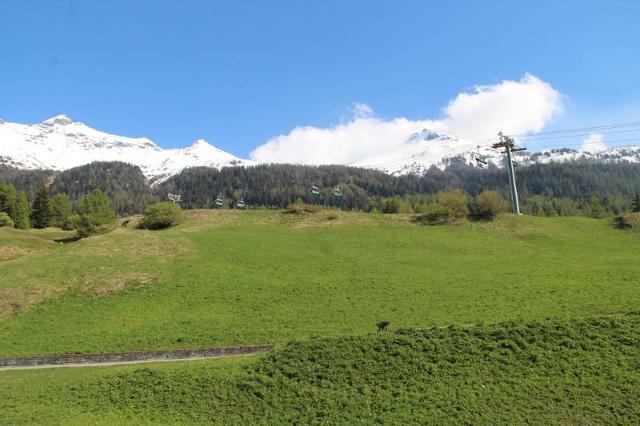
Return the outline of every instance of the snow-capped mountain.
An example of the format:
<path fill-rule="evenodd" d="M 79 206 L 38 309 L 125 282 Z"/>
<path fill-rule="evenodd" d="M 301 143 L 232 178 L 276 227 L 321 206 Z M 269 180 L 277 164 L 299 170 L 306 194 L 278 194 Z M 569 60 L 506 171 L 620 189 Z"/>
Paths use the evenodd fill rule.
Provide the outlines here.
<path fill-rule="evenodd" d="M 157 184 L 189 167 L 202 166 L 218 168 L 229 166 L 245 166 L 256 165 L 255 161 L 242 159 L 219 149 L 202 140 L 198 140 L 188 147 L 179 149 L 163 149 L 147 138 L 133 138 L 115 135 L 93 129 L 64 115 L 58 115 L 38 124 L 28 125 L 0 121 L 0 163 L 24 169 L 48 169 L 60 171 L 97 161 L 119 161 L 137 165 L 152 184 Z M 410 136 L 400 148 L 391 153 L 368 158 L 351 165 L 378 169 L 394 175 L 421 174 L 433 166 L 442 169 L 455 163 L 486 167 L 490 166 L 503 167 L 505 163 L 503 154 L 488 147 L 478 147 L 472 142 L 450 135 L 443 135 L 426 129 Z M 640 146 L 610 148 L 596 153 L 563 148 L 538 152 L 518 152 L 513 155 L 520 165 L 581 160 L 609 162 L 640 162 Z M 488 164 L 482 166 L 475 158 L 480 158 Z"/>
<path fill-rule="evenodd" d="M 137 165 L 151 182 L 158 183 L 188 167 L 205 166 L 218 168 L 237 165 L 252 165 L 254 162 L 236 157 L 213 146 L 203 140 L 198 140 L 188 147 L 180 149 L 163 149 L 147 138 L 132 138 L 115 135 L 93 129 L 82 123 L 73 121 L 65 115 L 57 115 L 38 124 L 28 125 L 7 122 L 0 120 L 0 163 L 26 169 L 40 169 L 63 170 L 97 161 L 119 161 Z"/>
<path fill-rule="evenodd" d="M 487 167 L 491 165 L 498 167 L 504 167 L 506 161 L 502 153 L 485 145 L 479 147 L 473 143 L 451 135 L 442 135 L 430 130 L 425 129 L 410 136 L 403 145 L 392 153 L 371 157 L 358 162 L 356 166 L 375 168 L 394 175 L 414 174 L 421 174 L 434 166 L 442 170 L 455 163 L 462 163 L 476 167 Z M 603 162 L 629 162 L 640 163 L 640 146 L 628 146 L 611 148 L 601 151 L 593 152 L 565 148 L 533 152 L 523 151 L 514 153 L 514 160 L 521 165 L 541 164 L 553 162 L 558 162 L 588 160 Z M 480 158 L 486 165 L 478 162 L 475 158 Z"/>

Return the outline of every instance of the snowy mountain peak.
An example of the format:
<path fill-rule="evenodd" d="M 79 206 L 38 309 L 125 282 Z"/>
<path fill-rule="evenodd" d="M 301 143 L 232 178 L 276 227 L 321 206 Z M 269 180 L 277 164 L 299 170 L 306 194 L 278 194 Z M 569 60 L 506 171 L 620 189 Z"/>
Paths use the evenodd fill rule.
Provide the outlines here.
<path fill-rule="evenodd" d="M 206 156 L 206 155 L 213 156 L 228 156 L 233 157 L 233 156 L 215 146 L 211 144 L 207 141 L 203 139 L 199 139 L 192 143 L 192 144 L 187 150 L 192 153 L 197 153 L 197 155 Z"/>
<path fill-rule="evenodd" d="M 60 114 L 43 121 L 41 124 L 43 125 L 50 126 L 57 125 L 55 124 L 61 125 L 65 125 L 72 124 L 73 120 L 68 116 L 64 114 Z"/>
<path fill-rule="evenodd" d="M 205 139 L 198 139 L 191 144 L 190 148 L 195 149 L 208 149 L 212 148 L 217 150 L 218 149 L 206 141 Z"/>
<path fill-rule="evenodd" d="M 23 169 L 39 169 L 64 170 L 98 161 L 118 161 L 137 165 L 153 185 L 159 183 L 187 168 L 200 166 L 218 168 L 233 166 L 252 166 L 257 162 L 239 158 L 212 145 L 203 139 L 198 139 L 186 148 L 163 149 L 149 139 L 120 136 L 96 130 L 80 122 L 75 122 L 65 115 L 57 115 L 38 124 L 29 125 L 0 121 L 0 163 Z M 367 158 L 350 165 L 378 169 L 394 175 L 413 174 L 423 174 L 433 166 L 442 169 L 455 164 L 464 164 L 477 167 L 505 167 L 504 154 L 487 146 L 479 147 L 470 141 L 451 135 L 441 134 L 427 128 L 410 135 L 406 141 L 390 152 Z M 520 165 L 581 160 L 605 162 L 640 162 L 640 146 L 610 148 L 595 152 L 561 149 L 547 150 L 537 153 L 517 152 L 513 155 Z"/>
<path fill-rule="evenodd" d="M 422 131 L 414 133 L 409 137 L 406 143 L 410 144 L 419 142 L 423 140 L 434 140 L 440 138 L 441 136 L 440 134 L 434 131 L 427 129 L 423 129 Z"/>
<path fill-rule="evenodd" d="M 370 157 L 354 164 L 358 166 L 378 169 L 394 175 L 415 174 L 422 174 L 426 172 L 432 167 L 443 169 L 454 164 L 464 164 L 474 167 L 505 167 L 504 154 L 487 146 L 481 147 L 475 147 L 473 142 L 450 135 L 443 135 L 427 129 L 411 135 L 401 146 L 390 153 Z M 572 161 L 623 162 L 631 162 L 640 163 L 640 146 L 608 148 L 600 151 L 588 150 L 559 149 L 547 150 L 535 153 L 525 151 L 514 153 L 514 159 L 521 165 L 525 166 L 531 164 Z"/>
<path fill-rule="evenodd" d="M 41 169 L 64 170 L 97 161 L 119 161 L 137 165 L 152 183 L 159 183 L 189 167 L 202 166 L 219 168 L 227 166 L 252 165 L 254 162 L 236 157 L 215 147 L 202 139 L 195 141 L 190 147 L 178 149 L 163 149 L 147 138 L 133 138 L 115 135 L 94 129 L 80 122 L 75 122 L 65 115 L 58 115 L 33 126 L 10 122 L 0 126 L 0 164 L 5 164 L 24 169 Z"/>

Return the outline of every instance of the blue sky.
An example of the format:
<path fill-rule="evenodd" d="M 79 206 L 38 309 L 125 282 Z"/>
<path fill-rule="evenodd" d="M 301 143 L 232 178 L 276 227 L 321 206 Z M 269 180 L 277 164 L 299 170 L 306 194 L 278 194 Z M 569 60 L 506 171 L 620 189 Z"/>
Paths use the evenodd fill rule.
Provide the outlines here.
<path fill-rule="evenodd" d="M 307 139 L 298 140 L 290 134 L 298 125 L 328 130 L 357 118 L 353 103 L 367 104 L 382 123 L 400 117 L 418 121 L 443 119 L 445 107 L 461 93 L 475 93 L 474 85 L 499 85 L 504 81 L 521 81 L 529 73 L 561 94 L 562 111 L 545 120 L 543 130 L 640 120 L 640 2 L 636 1 L 372 1 L 339 0 L 331 1 L 18 1 L 0 0 L 0 37 L 2 44 L 0 75 L 0 117 L 10 122 L 35 123 L 62 112 L 95 128 L 128 136 L 147 136 L 163 147 L 182 147 L 200 138 L 243 158 L 279 134 L 289 138 L 283 148 L 301 146 Z"/>

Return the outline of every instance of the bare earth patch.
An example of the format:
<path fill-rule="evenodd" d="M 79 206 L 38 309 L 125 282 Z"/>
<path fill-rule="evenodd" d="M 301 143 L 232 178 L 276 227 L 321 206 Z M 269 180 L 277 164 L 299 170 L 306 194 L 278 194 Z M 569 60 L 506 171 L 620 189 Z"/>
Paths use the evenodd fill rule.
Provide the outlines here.
<path fill-rule="evenodd" d="M 99 297 L 125 289 L 130 284 L 146 285 L 155 282 L 157 278 L 150 274 L 130 272 L 106 279 L 104 282 L 95 284 L 87 288 L 87 292 L 95 296 Z"/>
<path fill-rule="evenodd" d="M 0 262 L 2 262 L 10 260 L 27 255 L 33 252 L 33 250 L 31 250 L 14 246 L 6 245 L 8 246 L 0 246 Z"/>
<path fill-rule="evenodd" d="M 55 294 L 55 293 L 66 290 L 65 288 L 45 287 L 36 288 L 32 287 L 25 288 L 21 287 L 19 288 L 0 288 L 0 320 L 19 312 L 25 308 Z"/>

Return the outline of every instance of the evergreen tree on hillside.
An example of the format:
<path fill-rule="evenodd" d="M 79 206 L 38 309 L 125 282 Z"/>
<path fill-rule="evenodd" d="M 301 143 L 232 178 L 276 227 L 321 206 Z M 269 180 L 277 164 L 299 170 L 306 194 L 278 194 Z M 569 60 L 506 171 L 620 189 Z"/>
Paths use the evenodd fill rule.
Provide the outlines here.
<path fill-rule="evenodd" d="M 312 203 L 311 185 L 318 186 L 322 195 L 314 202 L 329 205 L 335 201 L 330 195 L 333 188 L 339 186 L 344 195 L 338 204 L 344 210 L 383 210 L 384 206 L 377 201 L 397 196 L 408 200 L 416 194 L 427 195 L 450 189 L 460 188 L 473 197 L 486 190 L 496 190 L 504 199 L 509 196 L 507 169 L 492 167 L 484 170 L 458 163 L 453 163 L 444 170 L 433 168 L 422 175 L 392 176 L 381 171 L 343 166 L 308 166 L 285 164 L 261 165 L 253 167 L 232 167 L 217 169 L 204 167 L 188 168 L 154 187 L 159 198 L 165 199 L 168 192 L 182 194 L 182 208 L 211 208 L 217 195 L 236 202 L 240 196 L 251 207 L 284 208 L 299 197 L 306 203 Z M 532 200 L 531 210 L 537 214 L 556 215 L 590 214 L 590 195 L 600 196 L 603 215 L 616 214 L 628 208 L 629 201 L 640 186 L 640 164 L 626 163 L 608 164 L 587 161 L 530 165 L 518 169 L 518 183 L 524 210 L 528 200 Z M 392 211 L 395 207 L 391 201 L 389 206 Z M 414 211 L 421 211 L 413 206 Z"/>
<path fill-rule="evenodd" d="M 632 211 L 635 212 L 640 212 L 640 193 L 636 192 L 636 193 L 632 200 Z"/>
<path fill-rule="evenodd" d="M 601 218 L 606 215 L 606 211 L 603 205 L 601 198 L 594 195 L 590 198 L 589 205 L 589 216 L 595 218 Z"/>
<path fill-rule="evenodd" d="M 77 228 L 78 236 L 85 237 L 104 231 L 106 225 L 113 223 L 116 219 L 116 215 L 111 206 L 111 200 L 108 195 L 98 189 L 94 189 L 89 196 L 83 199 L 80 209 L 80 218 Z"/>
<path fill-rule="evenodd" d="M 117 218 L 111 206 L 111 201 L 110 197 L 99 189 L 94 189 L 89 196 L 83 199 L 80 209 L 80 216 L 90 216 L 92 220 L 95 224 L 100 225 L 111 223 Z"/>
<path fill-rule="evenodd" d="M 30 217 L 33 228 L 44 228 L 48 226 L 51 218 L 51 204 L 47 187 L 43 186 L 38 192 L 32 205 L 31 213 Z"/>
<path fill-rule="evenodd" d="M 60 193 L 56 195 L 52 198 L 51 207 L 52 214 L 50 222 L 51 226 L 59 227 L 63 228 L 67 222 L 70 216 L 73 214 L 71 201 L 68 195 Z"/>
<path fill-rule="evenodd" d="M 11 218 L 15 221 L 15 205 L 16 193 L 14 185 L 10 184 L 0 185 L 0 212 L 4 212 Z"/>
<path fill-rule="evenodd" d="M 4 212 L 0 212 L 0 227 L 5 227 L 12 228 L 15 226 L 14 222 L 10 216 L 6 213 Z"/>
<path fill-rule="evenodd" d="M 27 197 L 25 192 L 23 190 L 17 194 L 16 198 L 15 207 L 15 227 L 19 229 L 29 229 L 31 226 L 30 218 L 29 217 L 30 209 Z"/>
<path fill-rule="evenodd" d="M 111 207 L 120 215 L 128 215 L 141 212 L 150 204 L 158 200 L 139 167 L 119 162 L 96 162 L 71 169 L 58 173 L 50 187 L 51 194 L 63 193 L 68 195 L 74 205 L 78 206 L 82 198 L 96 188 L 107 194 L 111 200 Z"/>
<path fill-rule="evenodd" d="M 0 164 L 0 183 L 7 184 L 11 184 L 15 187 L 16 191 L 25 191 L 28 199 L 32 200 L 39 189 L 44 185 L 51 181 L 55 172 L 48 170 L 27 170 L 19 169 L 9 166 Z"/>

